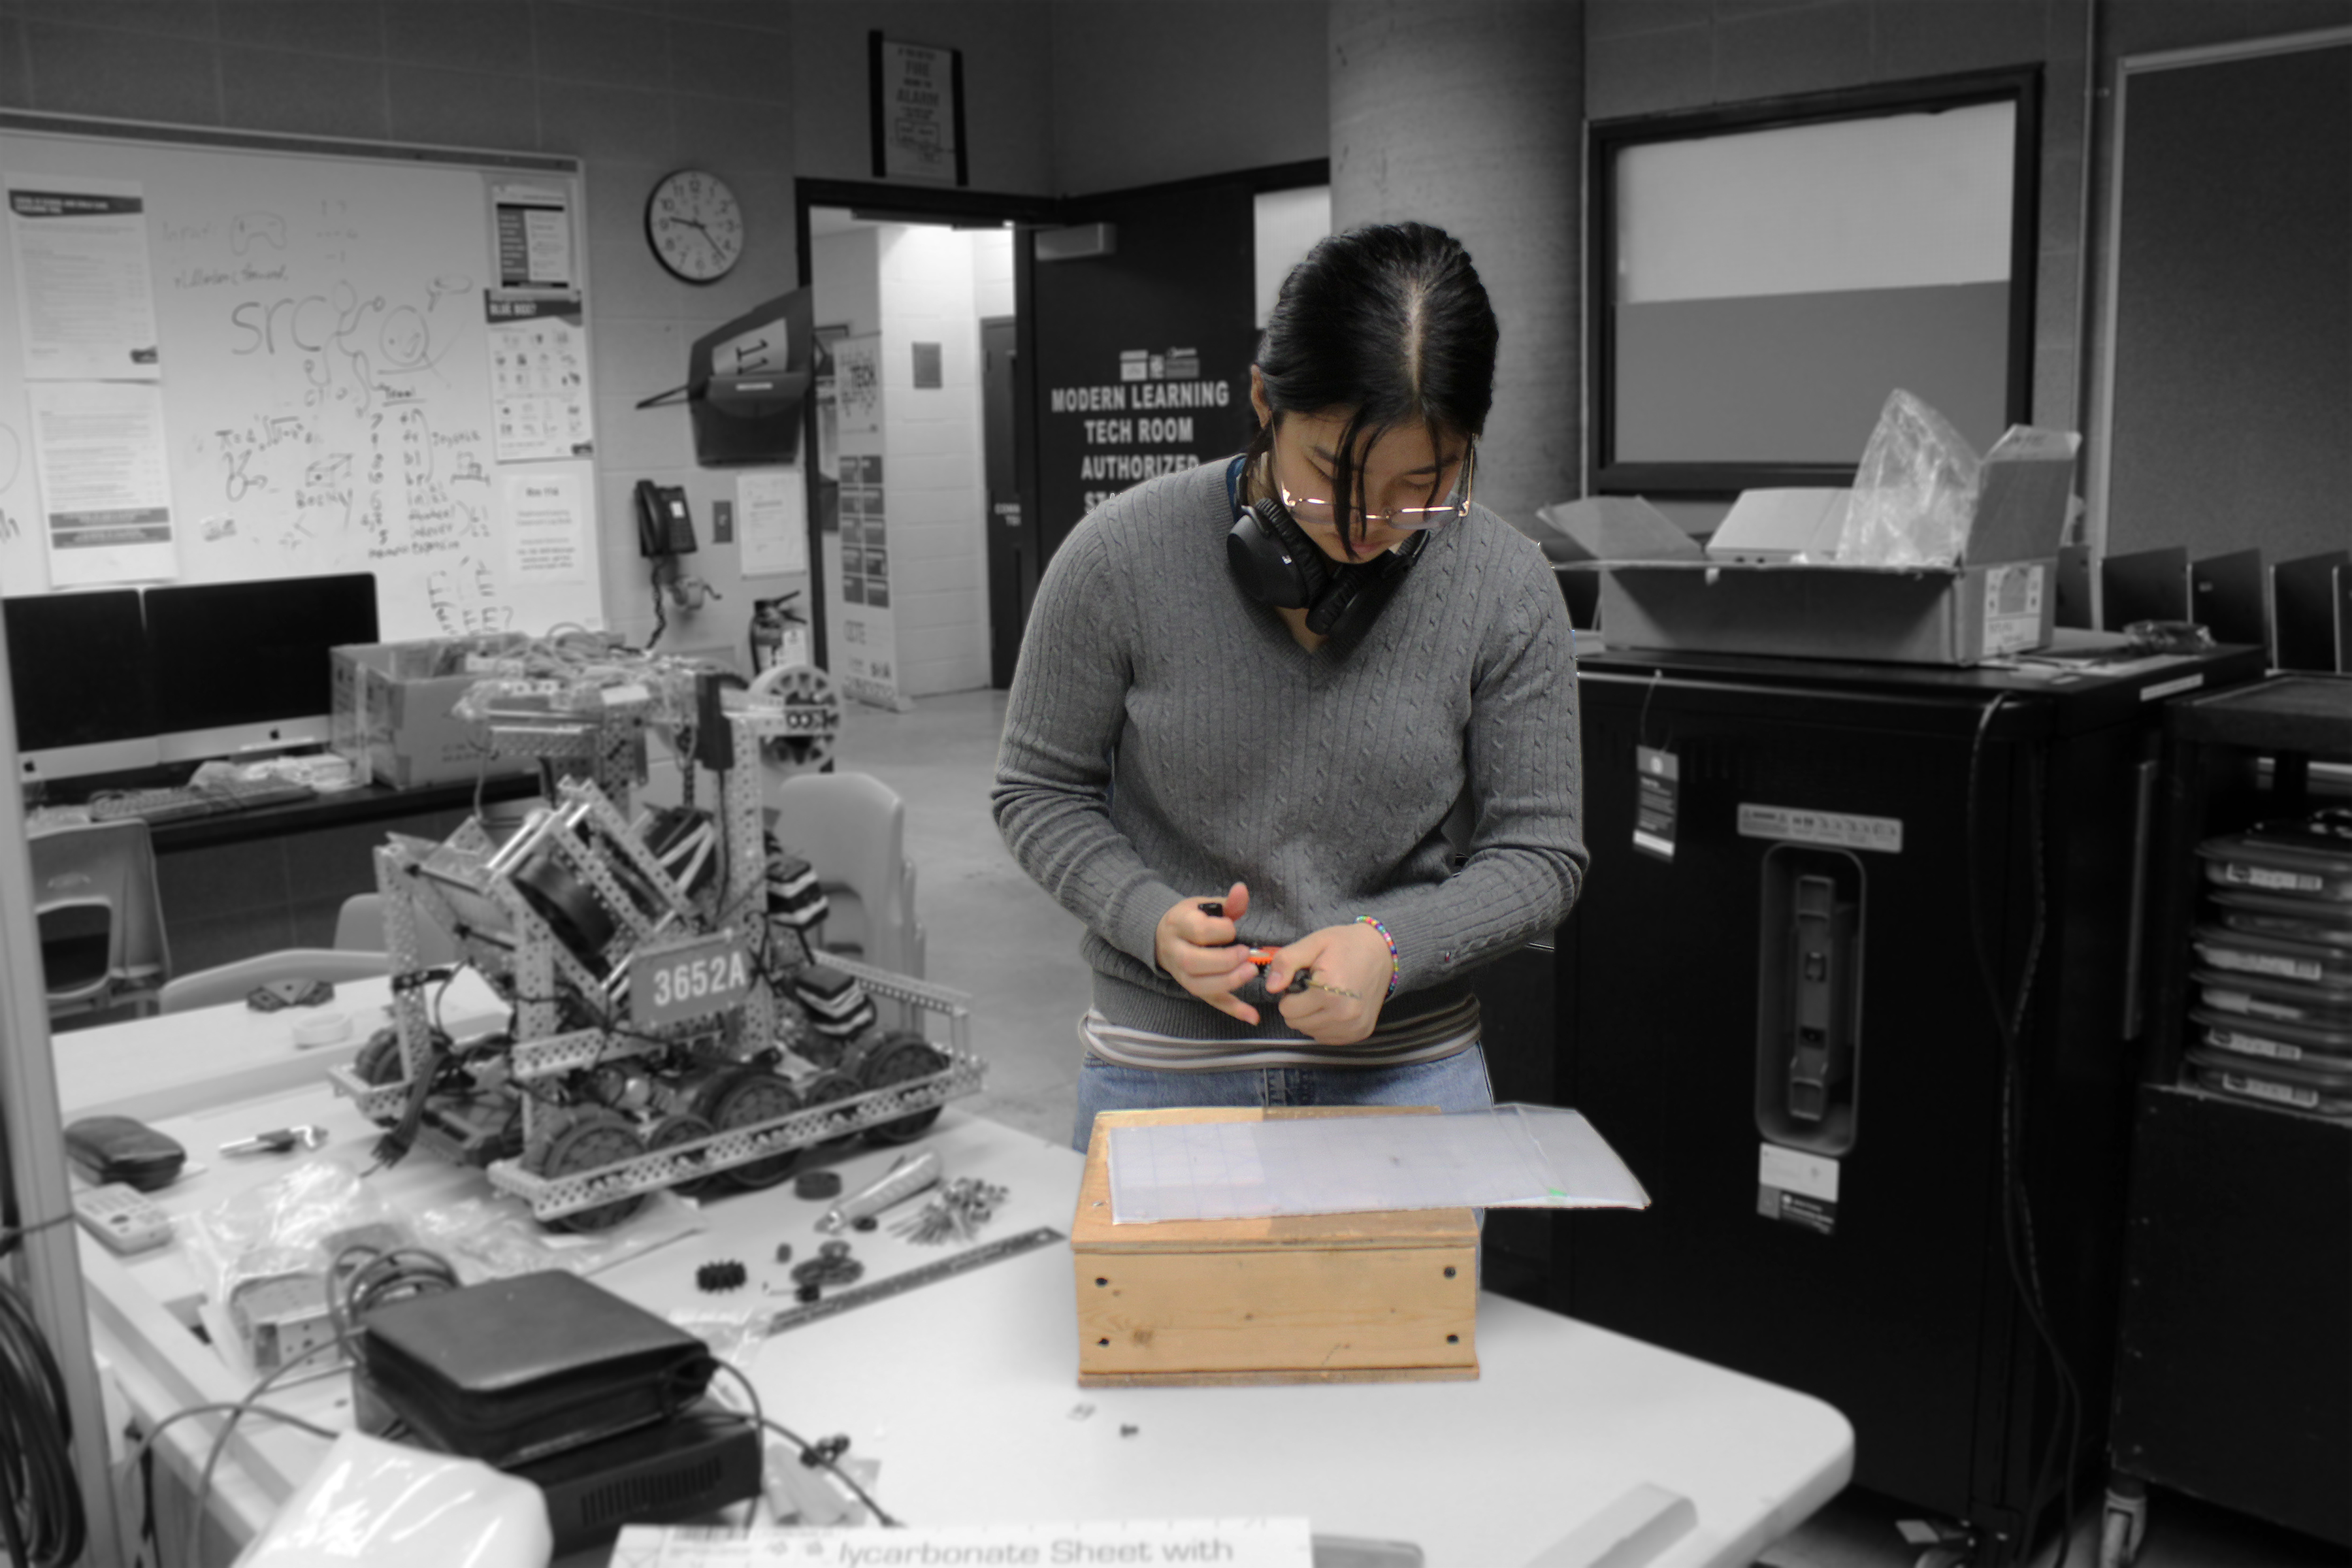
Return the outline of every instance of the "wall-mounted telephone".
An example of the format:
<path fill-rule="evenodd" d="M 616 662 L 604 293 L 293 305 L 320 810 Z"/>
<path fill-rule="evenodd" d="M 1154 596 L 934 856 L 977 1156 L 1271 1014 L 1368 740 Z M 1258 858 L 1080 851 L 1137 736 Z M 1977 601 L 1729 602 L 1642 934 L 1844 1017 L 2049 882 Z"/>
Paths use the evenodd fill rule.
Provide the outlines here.
<path fill-rule="evenodd" d="M 653 558 L 695 552 L 698 548 L 684 487 L 655 485 L 651 480 L 638 480 L 635 488 L 635 509 L 641 557 Z"/>

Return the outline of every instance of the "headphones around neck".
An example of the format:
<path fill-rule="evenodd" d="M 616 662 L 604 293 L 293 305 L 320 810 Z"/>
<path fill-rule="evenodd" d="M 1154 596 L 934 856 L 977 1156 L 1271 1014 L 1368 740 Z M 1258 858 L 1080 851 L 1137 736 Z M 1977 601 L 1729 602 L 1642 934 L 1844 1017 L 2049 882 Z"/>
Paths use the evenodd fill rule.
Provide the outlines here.
<path fill-rule="evenodd" d="M 1265 497 L 1243 510 L 1237 498 L 1239 459 L 1228 478 L 1229 496 L 1238 515 L 1225 542 L 1229 566 L 1246 596 L 1275 607 L 1307 609 L 1307 628 L 1319 637 L 1333 637 L 1368 625 L 1393 595 L 1403 575 L 1426 545 L 1427 533 L 1419 533 L 1405 546 L 1361 563 L 1333 563 L 1297 523 L 1278 499 Z"/>

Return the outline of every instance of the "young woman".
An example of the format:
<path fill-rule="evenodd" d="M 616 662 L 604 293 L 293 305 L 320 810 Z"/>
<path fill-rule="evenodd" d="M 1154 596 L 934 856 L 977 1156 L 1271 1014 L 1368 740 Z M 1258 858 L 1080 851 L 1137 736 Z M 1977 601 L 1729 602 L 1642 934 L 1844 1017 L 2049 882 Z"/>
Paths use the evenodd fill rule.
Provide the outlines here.
<path fill-rule="evenodd" d="M 1579 830 L 1578 724 L 1570 625 L 1561 595 L 1537 546 L 1471 499 L 1475 448 L 1491 403 L 1497 325 L 1468 255 L 1442 230 L 1406 223 L 1361 228 L 1323 240 L 1286 279 L 1250 377 L 1258 428 L 1242 456 L 1142 483 L 1089 514 L 1048 564 L 1031 616 L 1012 691 L 992 803 L 1017 861 L 1087 928 L 1082 948 L 1095 974 L 1074 1142 L 1083 1151 L 1099 1110 L 1184 1105 L 1427 1104 L 1465 1110 L 1491 1103 L 1469 973 L 1564 918 L 1588 861 Z"/>

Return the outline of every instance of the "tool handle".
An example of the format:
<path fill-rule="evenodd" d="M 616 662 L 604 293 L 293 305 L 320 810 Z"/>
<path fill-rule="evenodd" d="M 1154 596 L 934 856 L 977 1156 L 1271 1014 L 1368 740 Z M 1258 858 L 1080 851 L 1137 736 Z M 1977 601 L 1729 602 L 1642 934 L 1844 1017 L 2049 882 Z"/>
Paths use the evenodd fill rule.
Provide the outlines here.
<path fill-rule="evenodd" d="M 866 1187 L 835 1203 L 817 1222 L 818 1230 L 831 1234 L 851 1226 L 860 1218 L 877 1214 L 909 1198 L 939 1182 L 943 1170 L 937 1152 L 928 1150 L 899 1164 Z"/>

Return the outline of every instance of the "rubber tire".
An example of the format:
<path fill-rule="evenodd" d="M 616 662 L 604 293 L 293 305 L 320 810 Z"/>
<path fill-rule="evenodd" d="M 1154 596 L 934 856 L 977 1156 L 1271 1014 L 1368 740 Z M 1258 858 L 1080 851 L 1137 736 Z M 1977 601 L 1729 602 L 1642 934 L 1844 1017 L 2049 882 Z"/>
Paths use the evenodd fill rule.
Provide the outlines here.
<path fill-rule="evenodd" d="M 645 1151 L 645 1143 L 630 1122 L 614 1115 L 584 1117 L 553 1137 L 540 1162 L 540 1174 L 548 1180 L 634 1158 Z M 645 1194 L 634 1193 L 612 1202 L 547 1220 L 550 1227 L 577 1234 L 591 1234 L 609 1229 L 633 1216 L 645 1203 Z M 626 1152 L 609 1152 L 616 1137 L 627 1144 Z M 577 1154 L 584 1146 L 589 1152 L 584 1157 Z"/>
<path fill-rule="evenodd" d="M 647 1152 L 657 1152 L 677 1144 L 696 1141 L 719 1131 L 709 1119 L 690 1111 L 679 1111 L 665 1117 L 656 1125 L 646 1142 Z M 716 1184 L 717 1173 L 712 1173 L 671 1183 L 671 1189 L 686 1195 L 697 1195 L 709 1190 Z"/>
<path fill-rule="evenodd" d="M 865 1091 L 865 1086 L 850 1075 L 835 1069 L 825 1069 L 808 1080 L 805 1092 L 805 1103 L 814 1107 L 824 1106 L 852 1098 Z M 855 1131 L 844 1131 L 819 1141 L 817 1147 L 829 1148 L 840 1146 L 856 1136 Z"/>
<path fill-rule="evenodd" d="M 946 1069 L 951 1063 L 947 1054 L 919 1036 L 894 1031 L 866 1062 L 863 1077 L 864 1089 L 873 1090 L 930 1076 Z M 905 1116 L 867 1127 L 862 1135 L 870 1143 L 885 1146 L 902 1144 L 920 1136 L 937 1121 L 943 1107 L 932 1106 Z"/>
<path fill-rule="evenodd" d="M 788 1081 L 775 1074 L 755 1069 L 742 1073 L 710 1099 L 710 1120 L 720 1131 L 730 1130 L 772 1121 L 803 1108 L 803 1101 Z M 725 1168 L 713 1177 L 740 1190 L 756 1191 L 772 1187 L 791 1174 L 803 1154 L 798 1147 L 767 1157 Z"/>

